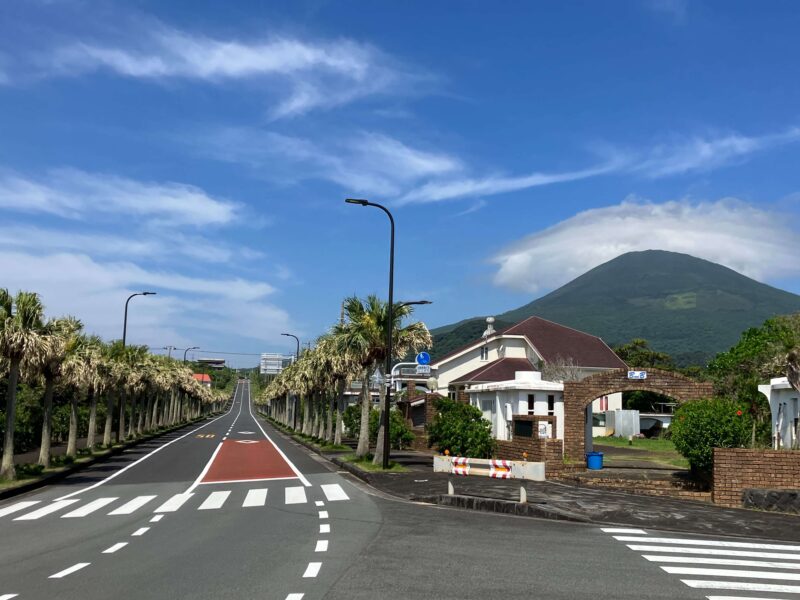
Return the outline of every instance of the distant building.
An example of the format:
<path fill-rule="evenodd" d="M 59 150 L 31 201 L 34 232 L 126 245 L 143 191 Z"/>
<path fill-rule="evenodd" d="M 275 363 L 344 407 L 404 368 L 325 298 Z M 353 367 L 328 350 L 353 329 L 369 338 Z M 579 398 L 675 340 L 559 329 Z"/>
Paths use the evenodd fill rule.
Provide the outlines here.
<path fill-rule="evenodd" d="M 226 363 L 225 359 L 219 358 L 201 358 L 196 361 L 199 365 L 205 365 L 213 369 L 220 369 L 224 368 Z"/>
<path fill-rule="evenodd" d="M 766 396 L 769 401 L 772 417 L 773 449 L 800 449 L 800 394 L 789 382 L 787 377 L 772 378 L 769 384 L 758 386 L 759 392 Z"/>
<path fill-rule="evenodd" d="M 212 383 L 212 379 L 208 374 L 202 373 L 196 373 L 192 375 L 194 379 L 203 385 L 207 387 L 211 387 Z"/>
<path fill-rule="evenodd" d="M 282 370 L 290 365 L 293 360 L 293 355 L 287 355 L 279 353 L 262 353 L 260 361 L 260 374 L 265 375 L 276 375 L 282 372 Z"/>

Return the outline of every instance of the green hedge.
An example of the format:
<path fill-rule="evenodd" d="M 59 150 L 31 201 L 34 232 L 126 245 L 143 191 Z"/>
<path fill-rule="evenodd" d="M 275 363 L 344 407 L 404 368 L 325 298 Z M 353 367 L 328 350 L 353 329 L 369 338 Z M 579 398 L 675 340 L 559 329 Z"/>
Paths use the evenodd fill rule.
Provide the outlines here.
<path fill-rule="evenodd" d="M 488 458 L 492 456 L 495 450 L 495 442 L 492 436 L 490 422 L 483 418 L 481 410 L 473 406 L 445 398 L 441 398 L 435 402 L 437 412 L 432 422 L 427 427 L 429 438 L 429 446 L 436 447 L 441 453 L 448 449 L 451 455 L 458 455 L 476 458 Z"/>

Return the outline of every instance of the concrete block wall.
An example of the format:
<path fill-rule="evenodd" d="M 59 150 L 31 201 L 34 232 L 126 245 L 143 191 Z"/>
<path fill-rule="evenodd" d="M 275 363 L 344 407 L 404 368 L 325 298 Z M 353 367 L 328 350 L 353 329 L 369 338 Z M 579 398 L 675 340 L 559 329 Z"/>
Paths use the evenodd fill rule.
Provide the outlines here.
<path fill-rule="evenodd" d="M 714 448 L 713 487 L 712 498 L 714 503 L 728 507 L 742 507 L 745 490 L 758 489 L 795 491 L 800 490 L 800 451 L 783 451 L 752 449 L 722 449 Z"/>

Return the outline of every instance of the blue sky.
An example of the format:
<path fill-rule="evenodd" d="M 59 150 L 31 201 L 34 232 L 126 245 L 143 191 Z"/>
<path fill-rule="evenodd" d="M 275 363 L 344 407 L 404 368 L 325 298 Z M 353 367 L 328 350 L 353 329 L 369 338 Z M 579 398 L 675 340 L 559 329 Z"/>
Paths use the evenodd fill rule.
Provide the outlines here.
<path fill-rule="evenodd" d="M 349 195 L 389 205 L 397 221 L 396 298 L 434 301 L 416 314 L 431 326 L 520 306 L 625 251 L 653 248 L 682 251 L 727 265 L 757 279 L 800 293 L 797 228 L 800 205 L 800 81 L 796 76 L 800 11 L 793 1 L 761 3 L 660 0 L 601 2 L 228 2 L 92 2 L 79 0 L 9 1 L 0 8 L 0 286 L 40 291 L 50 315 L 73 314 L 106 339 L 120 336 L 123 299 L 134 290 L 153 289 L 160 295 L 131 303 L 129 340 L 154 347 L 197 345 L 209 350 L 247 352 L 290 350 L 283 330 L 312 340 L 337 319 L 342 297 L 386 292 L 388 224 L 382 212 L 343 204 Z"/>

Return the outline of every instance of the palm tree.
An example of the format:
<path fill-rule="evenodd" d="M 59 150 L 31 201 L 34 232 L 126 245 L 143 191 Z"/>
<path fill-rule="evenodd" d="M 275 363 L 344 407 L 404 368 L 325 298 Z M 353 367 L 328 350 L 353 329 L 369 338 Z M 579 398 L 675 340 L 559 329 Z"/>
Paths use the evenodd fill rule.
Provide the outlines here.
<path fill-rule="evenodd" d="M 6 412 L 6 426 L 2 462 L 0 466 L 0 478 L 16 479 L 14 464 L 14 435 L 17 388 L 22 360 L 26 360 L 32 365 L 39 365 L 49 341 L 42 334 L 44 310 L 38 295 L 34 293 L 21 291 L 13 298 L 6 289 L 0 289 L 0 354 L 9 361 L 9 370 Z"/>

